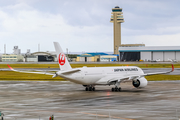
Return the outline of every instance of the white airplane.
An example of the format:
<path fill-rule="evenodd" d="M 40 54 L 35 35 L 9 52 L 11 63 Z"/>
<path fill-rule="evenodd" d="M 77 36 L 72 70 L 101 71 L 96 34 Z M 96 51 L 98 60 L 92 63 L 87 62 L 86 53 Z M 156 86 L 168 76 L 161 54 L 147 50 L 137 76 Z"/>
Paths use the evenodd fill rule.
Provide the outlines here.
<path fill-rule="evenodd" d="M 56 51 L 60 68 L 60 70 L 55 73 L 55 74 L 43 72 L 39 72 L 21 71 L 15 70 L 8 65 L 10 69 L 17 72 L 30 73 L 42 74 L 49 75 L 53 75 L 53 78 L 59 76 L 65 79 L 78 84 L 82 84 L 85 88 L 86 91 L 94 91 L 96 85 L 112 85 L 116 86 L 112 88 L 112 91 L 121 91 L 121 88 L 119 87 L 120 83 L 125 82 L 132 81 L 132 85 L 137 88 L 142 88 L 146 86 L 147 86 L 148 81 L 146 80 L 144 76 L 160 74 L 164 74 L 169 73 L 174 71 L 174 67 L 172 64 L 172 69 L 173 70 L 164 72 L 148 73 L 144 73 L 141 68 L 134 66 L 126 66 L 118 67 L 120 66 L 114 67 L 88 67 L 76 68 L 72 68 L 67 60 L 64 53 L 59 44 L 60 43 L 54 42 L 54 44 Z"/>
<path fill-rule="evenodd" d="M 172 59 L 168 58 L 169 61 L 173 62 L 177 62 L 177 60 L 176 59 Z"/>
<path fill-rule="evenodd" d="M 161 59 L 157 59 L 155 60 L 151 60 L 151 62 L 159 62 L 160 60 Z"/>

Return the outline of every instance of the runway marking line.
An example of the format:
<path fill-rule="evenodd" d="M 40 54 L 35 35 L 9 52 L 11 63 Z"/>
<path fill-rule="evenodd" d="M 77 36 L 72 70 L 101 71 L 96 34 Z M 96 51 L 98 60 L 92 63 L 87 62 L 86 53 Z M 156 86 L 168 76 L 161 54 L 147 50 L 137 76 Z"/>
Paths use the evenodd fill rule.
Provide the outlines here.
<path fill-rule="evenodd" d="M 85 114 L 97 116 L 105 117 L 109 117 L 109 115 L 98 114 L 88 113 L 84 112 L 80 112 L 80 113 Z M 111 116 L 111 118 L 115 118 L 127 120 L 134 120 L 136 119 L 125 118 L 113 116 Z"/>
<path fill-rule="evenodd" d="M 39 110 L 26 110 L 22 109 L 24 110 L 9 108 L 0 108 L 0 110 L 10 110 L 23 111 L 27 111 L 25 112 L 31 111 L 44 112 L 48 112 L 61 113 L 74 113 L 87 115 L 91 115 L 95 116 L 104 117 L 108 118 L 109 116 L 110 115 L 96 114 L 85 112 L 80 112 L 66 111 L 53 111 Z M 113 116 L 110 117 L 112 118 L 119 119 L 130 120 L 134 120 L 136 119 L 126 118 L 119 117 Z"/>

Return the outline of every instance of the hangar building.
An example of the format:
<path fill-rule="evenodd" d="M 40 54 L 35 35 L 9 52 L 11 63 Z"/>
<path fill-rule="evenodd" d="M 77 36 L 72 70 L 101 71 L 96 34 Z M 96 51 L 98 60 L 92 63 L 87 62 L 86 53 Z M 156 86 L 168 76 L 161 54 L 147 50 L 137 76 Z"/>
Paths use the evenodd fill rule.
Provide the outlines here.
<path fill-rule="evenodd" d="M 119 55 L 113 55 L 115 54 L 111 55 L 104 55 L 100 56 L 100 62 L 113 62 L 118 61 Z"/>
<path fill-rule="evenodd" d="M 56 53 L 52 52 L 34 52 L 36 53 L 26 54 L 25 57 L 25 61 L 28 62 L 50 62 L 57 61 Z"/>
<path fill-rule="evenodd" d="M 3 54 L 2 57 L 2 62 L 23 62 L 24 61 L 24 57 L 22 55 L 10 54 Z"/>
<path fill-rule="evenodd" d="M 137 61 L 141 60 L 146 61 L 153 61 L 157 60 L 162 61 L 169 61 L 169 59 L 174 60 L 180 61 L 180 46 L 145 46 L 147 47 L 143 46 L 145 47 L 119 47 L 119 56 L 120 61 Z"/>
<path fill-rule="evenodd" d="M 105 53 L 97 52 L 99 53 L 85 53 L 77 56 L 77 57 L 76 61 L 79 62 L 99 62 L 100 60 L 100 56 L 105 55 L 109 55 Z"/>

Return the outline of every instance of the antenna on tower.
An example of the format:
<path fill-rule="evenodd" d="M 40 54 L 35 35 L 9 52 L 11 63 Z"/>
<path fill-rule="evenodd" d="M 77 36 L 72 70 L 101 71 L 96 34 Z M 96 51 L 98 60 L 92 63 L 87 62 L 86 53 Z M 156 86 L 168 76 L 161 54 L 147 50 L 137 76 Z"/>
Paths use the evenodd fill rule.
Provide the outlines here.
<path fill-rule="evenodd" d="M 38 44 L 38 52 L 40 52 L 40 44 Z"/>
<path fill-rule="evenodd" d="M 4 44 L 4 54 L 6 54 L 6 44 Z"/>

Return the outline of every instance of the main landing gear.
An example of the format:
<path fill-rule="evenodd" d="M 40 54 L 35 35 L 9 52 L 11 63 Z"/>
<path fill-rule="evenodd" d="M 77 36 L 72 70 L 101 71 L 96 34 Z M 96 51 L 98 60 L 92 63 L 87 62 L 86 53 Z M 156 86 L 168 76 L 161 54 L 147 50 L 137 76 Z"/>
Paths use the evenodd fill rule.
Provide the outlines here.
<path fill-rule="evenodd" d="M 120 92 L 121 91 L 121 87 L 117 88 L 119 87 L 114 87 L 116 88 L 112 88 L 112 92 L 118 92 L 119 91 Z"/>
<path fill-rule="evenodd" d="M 82 85 L 85 87 L 85 91 L 95 91 L 95 87 L 94 86 L 96 85 Z"/>
<path fill-rule="evenodd" d="M 95 87 L 86 87 L 85 90 L 88 91 L 95 91 Z"/>

